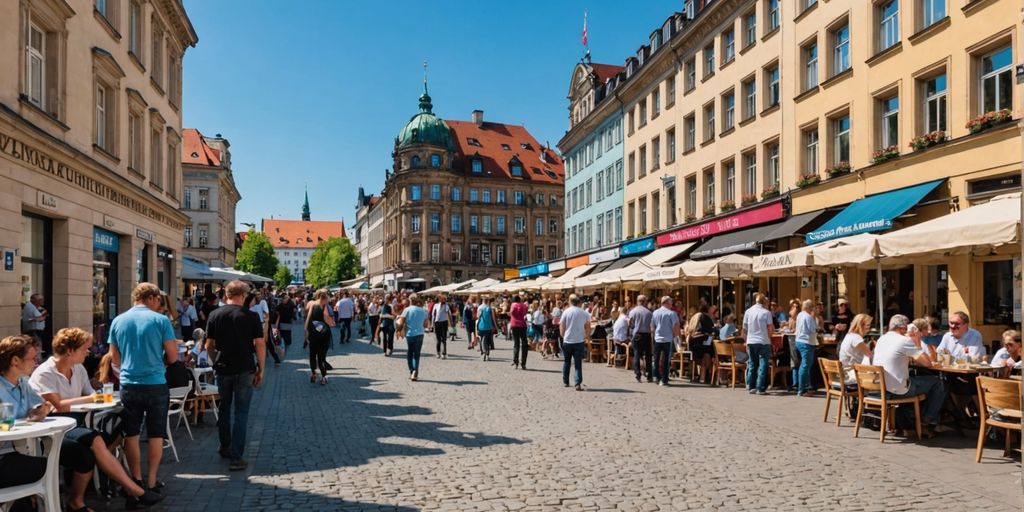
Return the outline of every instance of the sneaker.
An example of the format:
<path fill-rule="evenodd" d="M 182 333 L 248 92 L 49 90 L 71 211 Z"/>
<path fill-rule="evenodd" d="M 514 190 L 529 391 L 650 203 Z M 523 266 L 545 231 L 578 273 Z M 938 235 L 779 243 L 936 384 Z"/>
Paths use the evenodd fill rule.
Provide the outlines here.
<path fill-rule="evenodd" d="M 446 359 L 445 360 L 447 359 L 447 355 L 446 354 L 442 354 L 442 359 Z"/>
<path fill-rule="evenodd" d="M 239 459 L 239 460 L 231 462 L 229 466 L 229 471 L 238 471 L 247 469 L 248 465 L 247 461 L 243 460 L 244 459 Z"/>
<path fill-rule="evenodd" d="M 665 386 L 666 384 L 665 382 L 659 381 L 658 384 L 660 386 Z"/>
<path fill-rule="evenodd" d="M 747 390 L 749 394 L 754 394 L 756 393 L 756 389 L 752 388 L 751 388 Z"/>
<path fill-rule="evenodd" d="M 769 394 L 765 391 L 758 390 L 756 394 L 760 396 L 768 395 Z"/>
<path fill-rule="evenodd" d="M 581 384 L 577 384 L 576 386 L 575 384 L 575 390 L 578 391 L 583 391 L 582 385 Z"/>
<path fill-rule="evenodd" d="M 417 381 L 418 379 L 418 371 L 414 371 L 412 374 L 412 379 L 413 381 Z"/>
<path fill-rule="evenodd" d="M 635 378 L 636 382 L 641 383 L 642 381 L 641 382 L 641 377 L 639 376 L 635 376 Z"/>
<path fill-rule="evenodd" d="M 323 386 L 327 384 L 327 377 L 325 376 L 320 379 L 320 384 Z"/>
<path fill-rule="evenodd" d="M 567 383 L 563 383 L 563 387 L 567 388 L 571 386 Z"/>

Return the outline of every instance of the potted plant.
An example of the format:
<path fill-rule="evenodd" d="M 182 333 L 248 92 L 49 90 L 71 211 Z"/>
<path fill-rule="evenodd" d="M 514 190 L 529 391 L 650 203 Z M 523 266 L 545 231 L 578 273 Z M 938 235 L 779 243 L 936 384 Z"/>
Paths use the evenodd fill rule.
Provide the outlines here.
<path fill-rule="evenodd" d="M 890 160 L 899 157 L 899 149 L 895 146 L 891 146 L 874 151 L 872 155 L 872 163 L 876 164 Z"/>
<path fill-rule="evenodd" d="M 797 187 L 802 188 L 809 187 L 818 184 L 821 180 L 820 176 L 816 173 L 809 173 L 807 174 L 803 174 L 800 179 L 796 183 Z"/>
<path fill-rule="evenodd" d="M 766 187 L 762 192 L 761 197 L 763 199 L 767 199 L 777 197 L 780 195 L 780 191 L 779 184 L 775 183 Z"/>
<path fill-rule="evenodd" d="M 848 161 L 841 161 L 836 164 L 826 169 L 826 174 L 831 178 L 833 178 L 851 172 L 851 167 Z"/>
<path fill-rule="evenodd" d="M 938 130 L 926 133 L 912 139 L 909 145 L 915 152 L 919 152 L 931 147 L 947 141 L 948 137 L 945 131 Z"/>
<path fill-rule="evenodd" d="M 715 205 L 711 204 L 713 205 L 705 205 L 703 209 L 703 216 L 706 217 L 714 216 L 716 212 Z"/>
<path fill-rule="evenodd" d="M 684 223 L 690 223 L 695 221 L 696 219 L 696 215 L 692 213 L 687 213 L 684 218 Z"/>
<path fill-rule="evenodd" d="M 1004 109 L 997 111 L 990 111 L 969 121 L 966 126 L 972 134 L 978 133 L 992 127 L 1012 120 L 1012 112 L 1008 109 Z"/>
<path fill-rule="evenodd" d="M 736 206 L 735 202 L 730 200 L 724 200 L 720 205 L 720 210 L 723 212 L 734 210 Z"/>
<path fill-rule="evenodd" d="M 758 200 L 757 194 L 744 194 L 741 199 L 741 206 L 747 206 L 756 203 Z"/>

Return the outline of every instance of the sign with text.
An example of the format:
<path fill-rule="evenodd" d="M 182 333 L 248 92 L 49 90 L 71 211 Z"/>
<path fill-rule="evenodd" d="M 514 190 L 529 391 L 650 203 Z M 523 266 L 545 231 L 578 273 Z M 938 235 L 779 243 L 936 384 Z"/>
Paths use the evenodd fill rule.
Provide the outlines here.
<path fill-rule="evenodd" d="M 620 246 L 619 251 L 620 256 L 628 256 L 653 251 L 655 247 L 655 239 L 652 237 L 642 239 L 633 241 L 624 244 Z"/>
<path fill-rule="evenodd" d="M 4 249 L 4 272 L 13 272 L 15 263 L 15 252 L 12 250 L 8 250 Z"/>
<path fill-rule="evenodd" d="M 119 252 L 119 235 L 98 227 L 94 227 L 94 248 L 110 252 Z"/>
<path fill-rule="evenodd" d="M 613 260 L 619 258 L 619 247 L 595 253 L 589 255 L 589 263 L 598 263 Z"/>
<path fill-rule="evenodd" d="M 693 241 L 715 235 L 747 228 L 784 219 L 786 214 L 781 200 L 770 204 L 678 229 L 658 236 L 657 241 L 657 246 L 664 246 Z"/>
<path fill-rule="evenodd" d="M 533 265 L 519 268 L 519 277 L 529 277 L 548 273 L 548 263 L 540 263 Z"/>

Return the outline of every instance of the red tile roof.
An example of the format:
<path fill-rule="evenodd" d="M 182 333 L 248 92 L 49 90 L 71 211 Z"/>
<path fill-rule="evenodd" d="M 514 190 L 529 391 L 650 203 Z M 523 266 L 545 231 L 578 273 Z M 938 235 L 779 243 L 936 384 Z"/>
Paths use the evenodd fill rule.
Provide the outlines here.
<path fill-rule="evenodd" d="M 606 64 L 591 63 L 590 66 L 596 76 L 602 85 L 609 79 L 626 69 L 622 66 Z"/>
<path fill-rule="evenodd" d="M 202 135 L 197 129 L 191 128 L 183 129 L 181 162 L 184 164 L 208 166 L 220 166 L 220 152 L 210 147 L 205 141 Z"/>
<path fill-rule="evenodd" d="M 545 183 L 564 184 L 564 165 L 562 159 L 556 152 L 542 146 L 523 126 L 499 123 L 485 122 L 479 128 L 475 122 L 467 121 L 444 120 L 450 126 L 458 155 L 455 168 L 466 174 L 480 175 L 472 173 L 472 160 L 478 156 L 483 162 L 483 176 L 499 177 L 512 180 L 535 181 Z M 511 163 L 513 158 L 518 158 L 523 168 L 523 176 L 512 176 Z M 473 144 L 470 139 L 476 141 L 479 145 Z"/>
<path fill-rule="evenodd" d="M 262 230 L 275 248 L 314 248 L 320 242 L 332 237 L 346 238 L 344 225 L 342 221 L 307 221 L 297 220 L 263 219 L 261 225 Z"/>

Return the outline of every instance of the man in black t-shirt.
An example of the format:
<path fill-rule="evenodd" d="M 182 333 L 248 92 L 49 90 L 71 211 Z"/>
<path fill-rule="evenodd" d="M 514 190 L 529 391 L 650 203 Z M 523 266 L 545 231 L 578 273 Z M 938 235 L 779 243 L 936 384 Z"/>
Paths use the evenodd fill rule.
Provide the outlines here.
<path fill-rule="evenodd" d="M 292 335 L 291 328 L 295 319 L 296 305 L 289 294 L 285 294 L 281 302 L 276 308 L 278 319 L 278 323 L 275 327 L 279 328 L 285 347 L 285 352 L 292 342 Z"/>
<path fill-rule="evenodd" d="M 208 320 L 211 313 L 218 308 L 217 297 L 213 294 L 206 296 L 199 310 L 197 325 L 200 328 L 206 329 Z"/>
<path fill-rule="evenodd" d="M 848 303 L 845 298 L 838 299 L 837 308 L 832 317 L 833 324 L 831 329 L 836 338 L 836 344 L 841 343 L 849 329 L 854 315 L 850 311 Z"/>
<path fill-rule="evenodd" d="M 260 385 L 264 374 L 266 350 L 262 324 L 258 315 L 242 306 L 249 291 L 249 285 L 237 280 L 229 283 L 226 289 L 226 304 L 212 312 L 207 321 L 207 336 L 206 347 L 215 371 L 220 398 L 218 423 L 221 457 L 230 459 L 229 470 L 245 470 L 248 464 L 242 457 L 245 446 L 248 413 L 253 390 Z"/>

